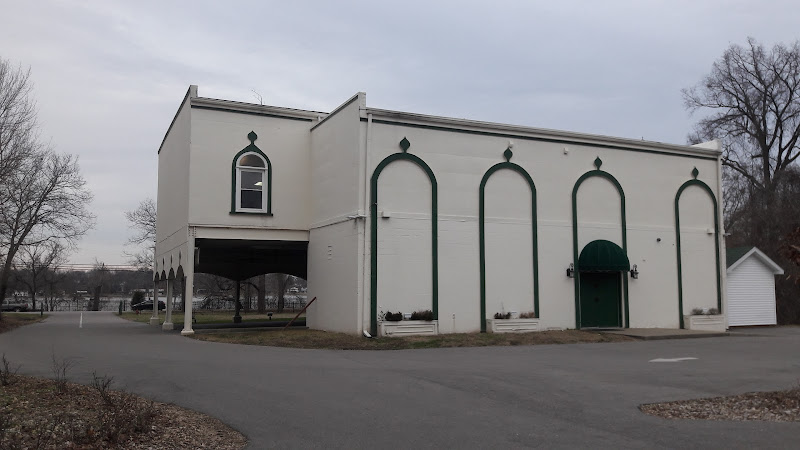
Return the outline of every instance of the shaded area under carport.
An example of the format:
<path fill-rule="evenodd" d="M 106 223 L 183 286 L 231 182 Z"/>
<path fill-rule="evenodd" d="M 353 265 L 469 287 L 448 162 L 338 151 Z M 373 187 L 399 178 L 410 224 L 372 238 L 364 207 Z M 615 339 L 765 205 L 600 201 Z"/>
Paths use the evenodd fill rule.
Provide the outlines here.
<path fill-rule="evenodd" d="M 195 272 L 217 275 L 236 281 L 241 281 L 259 275 L 267 273 L 283 273 L 307 279 L 307 241 L 246 240 L 197 238 L 194 245 L 198 248 L 198 256 L 195 267 Z"/>

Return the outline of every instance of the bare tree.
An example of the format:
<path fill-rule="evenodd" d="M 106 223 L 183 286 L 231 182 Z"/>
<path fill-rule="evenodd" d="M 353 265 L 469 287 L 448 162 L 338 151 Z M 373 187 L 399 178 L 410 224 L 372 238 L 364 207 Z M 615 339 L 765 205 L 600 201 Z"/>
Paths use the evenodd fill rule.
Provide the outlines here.
<path fill-rule="evenodd" d="M 58 154 L 49 149 L 41 148 L 36 152 L 36 157 L 25 160 L 18 169 L 8 176 L 4 187 L 10 195 L 0 211 L 0 246 L 4 251 L 0 281 L 0 303 L 5 298 L 11 266 L 19 250 L 24 247 L 38 245 L 50 241 L 60 241 L 68 247 L 72 246 L 94 225 L 94 216 L 86 209 L 92 197 L 86 186 L 75 157 L 67 154 Z"/>
<path fill-rule="evenodd" d="M 778 44 L 769 50 L 750 37 L 747 46 L 731 45 L 713 65 L 711 72 L 696 86 L 682 91 L 686 107 L 692 111 L 701 110 L 710 114 L 699 121 L 690 140 L 695 141 L 719 138 L 723 143 L 722 162 L 735 176 L 749 185 L 748 195 L 754 198 L 761 209 L 758 215 L 765 218 L 774 208 L 774 195 L 786 172 L 800 155 L 800 40 L 789 46 Z M 751 224 L 757 228 L 752 233 L 764 235 L 765 239 L 774 240 L 775 234 L 769 225 L 755 221 Z"/>
<path fill-rule="evenodd" d="M 17 275 L 17 280 L 28 289 L 31 296 L 32 306 L 35 311 L 36 308 L 36 295 L 48 282 L 52 283 L 54 277 L 48 276 L 59 266 L 64 263 L 65 257 L 64 246 L 57 241 L 46 241 L 36 245 L 26 246 L 21 248 L 18 254 Z"/>
<path fill-rule="evenodd" d="M 0 58 L 0 208 L 3 207 L 9 193 L 5 187 L 7 178 L 29 157 L 33 147 L 32 144 L 36 139 L 35 133 L 37 124 L 36 111 L 36 105 L 32 95 L 32 85 L 30 81 L 30 71 L 19 67 L 13 68 L 9 62 Z"/>
<path fill-rule="evenodd" d="M 264 314 L 266 311 L 265 291 L 266 289 L 266 274 L 261 275 L 257 276 L 258 282 L 258 286 L 257 309 L 259 314 Z"/>
<path fill-rule="evenodd" d="M 134 265 L 140 268 L 147 269 L 151 268 L 153 260 L 153 255 L 156 236 L 156 203 L 152 198 L 147 198 L 140 202 L 136 209 L 125 212 L 125 217 L 129 223 L 128 227 L 134 230 L 134 234 L 126 240 L 126 245 L 136 248 L 136 250 L 130 251 L 125 251 L 124 255 L 129 259 L 130 264 Z"/>
<path fill-rule="evenodd" d="M 272 281 L 272 286 L 274 290 L 277 301 L 276 302 L 276 310 L 278 313 L 282 313 L 285 307 L 285 294 L 287 289 L 290 285 L 290 280 L 293 276 L 289 275 L 277 273 L 275 274 L 270 274 Z"/>
<path fill-rule="evenodd" d="M 106 268 L 104 263 L 96 259 L 95 260 L 93 269 L 89 273 L 88 279 L 92 292 L 92 302 L 91 311 L 100 311 L 100 299 L 103 288 L 106 287 L 109 276 L 109 272 Z"/>
<path fill-rule="evenodd" d="M 789 231 L 800 224 L 800 170 L 797 161 L 800 156 L 800 40 L 790 45 L 778 44 L 768 49 L 750 37 L 745 46 L 731 45 L 713 65 L 710 73 L 696 86 L 683 90 L 685 105 L 689 110 L 707 113 L 697 124 L 689 139 L 692 143 L 717 138 L 723 142 L 723 171 L 725 227 L 732 234 L 727 240 L 728 246 L 756 245 L 785 268 L 787 260 L 778 250 Z M 792 286 L 780 279 L 776 287 L 779 323 L 800 323 L 800 303 L 793 300 Z M 788 266 L 786 274 L 797 273 L 800 268 Z"/>

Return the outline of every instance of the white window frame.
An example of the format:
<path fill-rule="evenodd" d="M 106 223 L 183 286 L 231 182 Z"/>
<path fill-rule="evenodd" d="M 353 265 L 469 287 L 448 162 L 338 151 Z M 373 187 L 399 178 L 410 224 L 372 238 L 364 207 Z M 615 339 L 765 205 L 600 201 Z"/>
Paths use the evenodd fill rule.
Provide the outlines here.
<path fill-rule="evenodd" d="M 267 198 L 270 193 L 268 191 L 269 187 L 267 182 L 268 178 L 268 165 L 266 160 L 259 154 L 255 152 L 248 152 L 238 156 L 236 163 L 236 183 L 235 185 L 236 195 L 235 199 L 236 203 L 236 212 L 264 213 L 267 212 Z M 241 195 L 243 190 L 241 184 L 241 174 L 243 170 L 253 172 L 260 172 L 262 180 L 262 200 L 260 208 L 245 208 L 241 206 Z M 259 158 L 263 162 L 263 167 L 243 166 L 239 164 L 242 159 L 249 155 L 253 155 Z"/>

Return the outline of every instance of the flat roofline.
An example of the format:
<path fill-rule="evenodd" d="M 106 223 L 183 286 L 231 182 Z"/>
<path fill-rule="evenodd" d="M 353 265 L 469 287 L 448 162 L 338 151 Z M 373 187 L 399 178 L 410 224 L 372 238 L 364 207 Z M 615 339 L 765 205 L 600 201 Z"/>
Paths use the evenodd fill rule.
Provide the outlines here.
<path fill-rule="evenodd" d="M 203 97 L 192 97 L 190 106 L 239 113 L 263 115 L 290 118 L 296 118 L 314 121 L 323 119 L 330 113 L 266 105 Z"/>
<path fill-rule="evenodd" d="M 492 135 L 513 138 L 542 140 L 574 144 L 599 145 L 603 146 L 678 154 L 688 154 L 717 159 L 721 154 L 721 150 L 696 146 L 672 144 L 650 141 L 574 132 L 548 129 L 456 118 L 428 115 L 367 107 L 363 115 L 373 114 L 373 122 L 429 128 L 445 131 L 463 132 Z"/>

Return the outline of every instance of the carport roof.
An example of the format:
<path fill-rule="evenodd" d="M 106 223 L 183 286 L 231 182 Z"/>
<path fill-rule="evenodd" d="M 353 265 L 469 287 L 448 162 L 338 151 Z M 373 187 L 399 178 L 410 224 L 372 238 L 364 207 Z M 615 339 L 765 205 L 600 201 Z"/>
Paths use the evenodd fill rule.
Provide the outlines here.
<path fill-rule="evenodd" d="M 307 241 L 244 240 L 234 239 L 215 239 L 199 238 L 194 242 L 199 251 L 195 267 L 195 272 L 212 274 L 222 276 L 234 280 L 243 280 L 265 273 L 284 273 L 307 279 Z"/>

